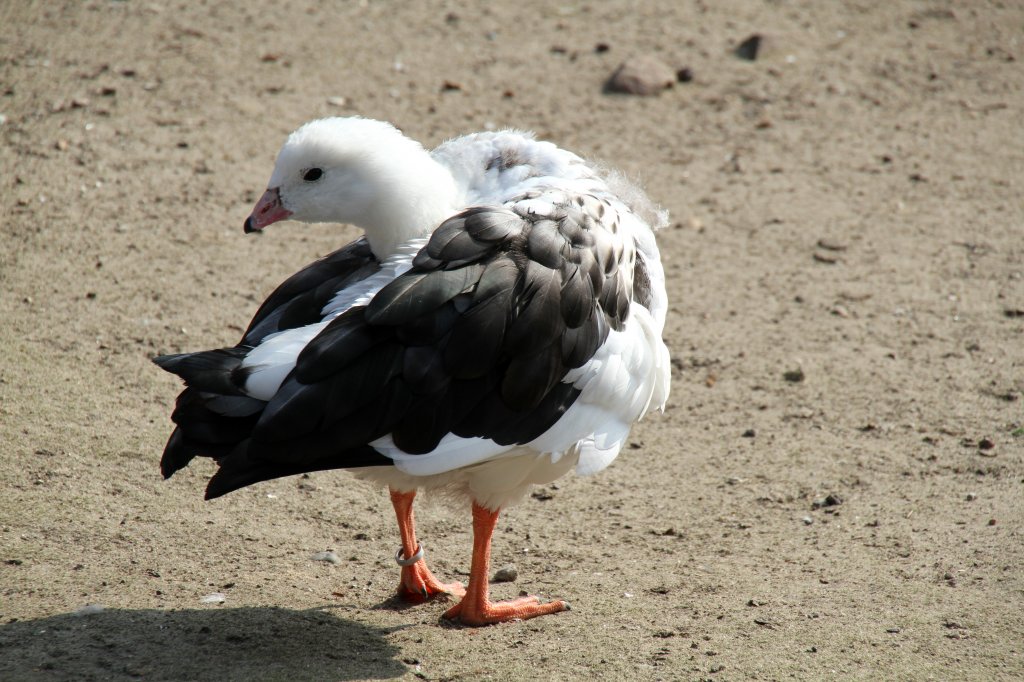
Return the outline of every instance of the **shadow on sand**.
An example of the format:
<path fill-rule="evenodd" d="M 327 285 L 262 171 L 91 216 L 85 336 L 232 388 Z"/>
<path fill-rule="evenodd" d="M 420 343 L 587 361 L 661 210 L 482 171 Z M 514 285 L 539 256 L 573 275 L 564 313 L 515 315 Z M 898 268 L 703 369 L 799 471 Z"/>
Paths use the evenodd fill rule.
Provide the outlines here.
<path fill-rule="evenodd" d="M 85 615 L 67 614 L 0 625 L 0 680 L 161 680 L 228 681 L 393 679 L 409 671 L 395 656 L 400 652 L 384 638 L 389 631 L 372 628 L 317 609 L 301 611 L 267 607 L 165 611 L 155 609 L 129 610 L 111 609 Z"/>

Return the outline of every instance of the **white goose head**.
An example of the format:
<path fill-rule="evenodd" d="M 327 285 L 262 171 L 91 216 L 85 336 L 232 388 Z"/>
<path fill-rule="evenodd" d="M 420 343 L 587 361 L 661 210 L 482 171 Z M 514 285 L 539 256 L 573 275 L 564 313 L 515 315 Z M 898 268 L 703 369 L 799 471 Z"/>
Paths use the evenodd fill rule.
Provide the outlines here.
<path fill-rule="evenodd" d="M 447 168 L 436 162 L 419 143 L 406 137 L 389 123 L 353 117 L 320 119 L 306 124 L 291 134 L 279 153 L 266 191 L 245 223 L 245 232 L 256 231 L 281 220 L 290 219 L 306 222 L 335 222 L 352 224 L 363 229 L 375 255 L 382 260 L 395 251 L 397 246 L 411 239 L 427 235 L 443 220 L 457 210 L 455 182 Z"/>

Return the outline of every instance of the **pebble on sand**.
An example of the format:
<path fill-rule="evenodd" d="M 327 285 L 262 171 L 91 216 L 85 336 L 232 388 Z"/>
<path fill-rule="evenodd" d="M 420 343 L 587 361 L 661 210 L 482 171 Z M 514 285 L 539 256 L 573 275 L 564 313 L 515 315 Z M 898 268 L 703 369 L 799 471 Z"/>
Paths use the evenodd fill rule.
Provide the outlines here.
<path fill-rule="evenodd" d="M 838 506 L 843 504 L 843 499 L 838 494 L 830 493 L 822 498 L 814 501 L 812 504 L 812 509 L 817 509 Z"/>
<path fill-rule="evenodd" d="M 334 551 L 323 551 L 314 554 L 311 556 L 311 560 L 316 561 L 321 561 L 337 565 L 343 563 Z"/>
<path fill-rule="evenodd" d="M 676 72 L 656 57 L 649 55 L 642 55 L 628 59 L 620 65 L 610 77 L 606 84 L 606 91 L 620 93 L 647 96 L 657 95 L 662 91 L 673 86 L 677 79 Z"/>
<path fill-rule="evenodd" d="M 506 564 L 497 569 L 492 578 L 492 581 L 497 583 L 508 582 L 514 582 L 518 577 L 518 570 L 515 564 Z"/>
<path fill-rule="evenodd" d="M 800 367 L 795 369 L 786 371 L 782 374 L 785 381 L 793 383 L 799 383 L 805 380 L 806 376 L 802 368 Z"/>
<path fill-rule="evenodd" d="M 73 613 L 74 616 L 84 616 L 103 612 L 106 608 L 102 605 L 93 603 L 94 604 L 87 604 L 77 609 Z"/>
<path fill-rule="evenodd" d="M 790 42 L 783 36 L 773 34 L 755 33 L 742 40 L 734 49 L 733 53 L 737 58 L 747 61 L 767 60 L 772 61 L 784 61 L 789 64 L 796 61 L 795 55 L 789 53 Z"/>
<path fill-rule="evenodd" d="M 762 36 L 758 34 L 753 34 L 745 39 L 736 47 L 734 52 L 737 57 L 749 61 L 756 61 L 761 44 Z"/>

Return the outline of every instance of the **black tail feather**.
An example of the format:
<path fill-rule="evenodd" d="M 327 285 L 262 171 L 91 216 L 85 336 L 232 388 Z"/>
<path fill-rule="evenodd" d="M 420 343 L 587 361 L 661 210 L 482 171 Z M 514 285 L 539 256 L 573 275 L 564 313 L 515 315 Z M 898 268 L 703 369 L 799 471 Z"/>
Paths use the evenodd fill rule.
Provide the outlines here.
<path fill-rule="evenodd" d="M 342 468 L 356 468 L 370 466 L 390 466 L 394 462 L 369 446 L 360 446 L 314 462 L 303 460 L 296 462 L 271 462 L 251 459 L 249 455 L 249 439 L 241 442 L 229 453 L 218 460 L 219 469 L 210 480 L 206 489 L 205 500 L 213 499 L 243 487 L 263 481 L 286 476 L 309 472 Z"/>
<path fill-rule="evenodd" d="M 167 442 L 161 461 L 161 472 L 165 479 L 185 467 L 197 456 L 214 458 L 220 467 L 208 484 L 206 499 L 212 499 L 246 486 L 275 478 L 320 470 L 392 465 L 392 461 L 367 445 L 337 450 L 322 442 L 320 452 L 311 456 L 312 448 L 300 438 L 279 443 L 271 450 L 273 459 L 253 458 L 250 452 L 251 437 L 266 404 L 251 398 L 216 394 L 188 387 L 178 397 L 172 419 L 177 426 Z M 167 362 L 175 373 L 182 365 L 178 359 L 184 356 L 163 356 L 156 360 Z M 289 461 L 281 455 L 291 447 L 296 449 L 295 458 Z"/>
<path fill-rule="evenodd" d="M 246 346 L 238 346 L 233 348 L 227 348 L 189 353 L 164 355 L 153 358 L 153 362 L 165 370 L 181 377 L 188 386 L 204 391 L 226 395 L 245 395 L 242 388 L 249 373 L 248 369 L 242 367 L 242 361 L 252 349 Z"/>
<path fill-rule="evenodd" d="M 188 465 L 197 453 L 195 448 L 189 443 L 179 428 L 175 428 L 166 445 L 160 463 L 161 472 L 165 480 L 170 478 L 174 473 Z"/>

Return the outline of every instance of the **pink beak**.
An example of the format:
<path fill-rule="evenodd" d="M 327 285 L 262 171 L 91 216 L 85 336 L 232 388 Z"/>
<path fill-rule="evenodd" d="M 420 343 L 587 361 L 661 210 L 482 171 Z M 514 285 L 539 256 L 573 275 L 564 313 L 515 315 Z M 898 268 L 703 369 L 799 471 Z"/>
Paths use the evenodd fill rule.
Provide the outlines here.
<path fill-rule="evenodd" d="M 283 207 L 278 188 L 267 189 L 258 202 L 244 224 L 244 232 L 248 233 L 261 230 L 271 224 L 288 218 L 292 213 Z"/>

